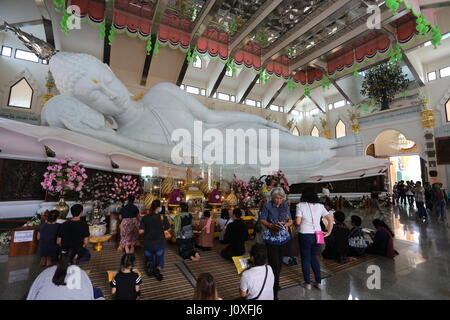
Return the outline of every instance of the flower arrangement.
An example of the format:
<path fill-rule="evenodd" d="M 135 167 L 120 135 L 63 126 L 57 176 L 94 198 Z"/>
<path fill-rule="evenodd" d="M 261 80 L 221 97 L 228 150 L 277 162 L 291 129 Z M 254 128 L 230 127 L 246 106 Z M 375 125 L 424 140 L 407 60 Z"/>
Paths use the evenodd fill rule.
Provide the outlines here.
<path fill-rule="evenodd" d="M 288 181 L 284 174 L 281 170 L 280 170 L 275 173 L 276 174 L 268 175 L 266 176 L 265 180 L 266 186 L 270 189 L 274 188 L 275 187 L 282 187 L 285 192 L 289 193 L 290 190 Z"/>
<path fill-rule="evenodd" d="M 263 199 L 263 195 L 262 190 L 263 190 L 264 182 L 259 179 L 255 177 L 251 177 L 248 184 L 248 190 L 251 201 L 254 206 L 258 205 L 261 200 Z"/>
<path fill-rule="evenodd" d="M 55 194 L 64 192 L 69 191 L 73 191 L 80 192 L 82 189 L 88 176 L 87 175 L 85 169 L 78 163 L 69 158 L 57 158 L 56 163 L 47 167 L 47 170 L 44 174 L 44 179 L 41 184 L 43 188 L 51 193 Z"/>
<path fill-rule="evenodd" d="M 249 197 L 248 185 L 244 180 L 235 178 L 235 179 L 232 180 L 231 184 L 235 194 L 239 202 L 242 202 Z"/>
<path fill-rule="evenodd" d="M 79 195 L 80 201 L 94 201 L 94 207 L 99 209 L 104 210 L 109 206 L 111 202 L 110 191 L 112 190 L 113 184 L 114 179 L 112 173 L 97 172 L 94 176 L 86 182 L 82 190 Z"/>
<path fill-rule="evenodd" d="M 114 200 L 123 202 L 127 199 L 129 195 L 133 195 L 136 197 L 141 189 L 138 179 L 129 175 L 124 175 L 119 178 L 115 177 L 113 182 L 112 187 L 108 195 Z"/>

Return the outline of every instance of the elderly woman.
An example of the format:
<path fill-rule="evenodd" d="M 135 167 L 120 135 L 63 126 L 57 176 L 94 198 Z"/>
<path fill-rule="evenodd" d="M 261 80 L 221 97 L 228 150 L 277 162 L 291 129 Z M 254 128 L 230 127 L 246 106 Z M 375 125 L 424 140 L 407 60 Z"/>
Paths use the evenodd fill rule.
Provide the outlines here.
<path fill-rule="evenodd" d="M 293 222 L 291 218 L 288 205 L 285 201 L 286 197 L 284 190 L 280 187 L 276 187 L 271 190 L 271 200 L 266 203 L 262 209 L 260 217 L 260 222 L 265 228 L 263 235 L 263 239 L 267 247 L 268 261 L 274 273 L 275 278 L 274 285 L 274 299 L 278 300 L 279 278 L 281 270 L 283 254 L 287 243 L 291 238 L 289 231 L 289 228 Z"/>

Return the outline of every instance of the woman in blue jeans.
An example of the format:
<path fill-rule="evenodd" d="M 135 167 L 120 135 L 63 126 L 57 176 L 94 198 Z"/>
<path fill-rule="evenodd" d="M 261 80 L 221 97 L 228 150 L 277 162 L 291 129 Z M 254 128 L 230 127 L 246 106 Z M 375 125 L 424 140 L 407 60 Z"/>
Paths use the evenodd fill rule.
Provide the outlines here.
<path fill-rule="evenodd" d="M 311 289 L 310 269 L 312 266 L 315 278 L 314 286 L 320 290 L 321 280 L 320 265 L 317 256 L 319 252 L 320 246 L 316 241 L 316 231 L 322 233 L 320 223 L 323 217 L 327 218 L 328 224 L 327 232 L 323 236 L 327 237 L 331 234 L 333 227 L 333 219 L 331 214 L 327 211 L 323 205 L 319 203 L 319 198 L 313 189 L 308 188 L 303 191 L 301 199 L 296 209 L 296 223 L 299 227 L 299 244 L 301 257 L 302 269 L 307 290 Z"/>
<path fill-rule="evenodd" d="M 151 205 L 148 215 L 144 216 L 141 220 L 139 231 L 140 234 L 144 234 L 144 253 L 146 261 L 146 271 L 149 276 L 154 276 L 159 281 L 163 280 L 163 276 L 161 272 L 164 266 L 164 257 L 166 241 L 164 235 L 164 231 L 171 228 L 170 224 L 165 215 L 161 215 L 162 208 L 160 200 L 154 200 Z"/>

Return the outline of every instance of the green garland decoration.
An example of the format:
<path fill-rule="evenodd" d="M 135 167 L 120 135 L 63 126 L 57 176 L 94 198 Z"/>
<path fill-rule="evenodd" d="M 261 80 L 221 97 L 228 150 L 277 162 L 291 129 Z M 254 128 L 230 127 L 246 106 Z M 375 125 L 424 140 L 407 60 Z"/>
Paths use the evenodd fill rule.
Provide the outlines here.
<path fill-rule="evenodd" d="M 111 26 L 109 30 L 108 41 L 109 41 L 109 45 L 111 46 L 113 41 L 115 38 L 115 36 L 114 36 L 116 32 L 116 30 L 113 24 L 111 24 Z"/>
<path fill-rule="evenodd" d="M 329 88 L 331 84 L 330 78 L 327 76 L 325 76 L 321 82 L 321 85 L 323 90 L 328 89 L 329 89 Z"/>
<path fill-rule="evenodd" d="M 311 93 L 310 85 L 308 84 L 306 84 L 303 88 L 304 92 L 303 90 L 303 95 L 306 96 L 308 96 L 309 97 Z"/>
<path fill-rule="evenodd" d="M 358 63 L 355 63 L 353 66 L 353 75 L 355 79 L 358 79 L 360 74 L 359 75 L 358 69 L 359 65 L 358 67 Z"/>
<path fill-rule="evenodd" d="M 260 84 L 264 84 L 263 85 L 267 83 L 269 79 L 269 75 L 265 69 L 261 69 L 259 73 L 259 76 Z"/>
<path fill-rule="evenodd" d="M 106 18 L 100 25 L 100 36 L 103 40 L 105 38 L 106 34 Z"/>
<path fill-rule="evenodd" d="M 158 55 L 159 51 L 159 41 L 156 41 L 156 42 L 154 46 L 153 53 L 155 56 Z"/>
<path fill-rule="evenodd" d="M 294 91 L 297 87 L 297 86 L 296 82 L 291 78 L 293 77 L 289 77 L 287 81 L 286 80 L 288 90 L 290 91 Z"/>
<path fill-rule="evenodd" d="M 55 11 L 60 12 L 60 11 L 65 9 L 65 0 L 54 0 L 53 2 L 55 7 Z"/>
<path fill-rule="evenodd" d="M 152 48 L 152 40 L 150 36 L 147 41 L 147 44 L 146 49 L 147 53 L 145 54 L 150 55 Z"/>
<path fill-rule="evenodd" d="M 229 72 L 231 71 L 233 74 L 237 71 L 237 68 L 233 58 L 231 57 L 229 57 L 227 62 L 226 65 L 226 71 Z"/>
<path fill-rule="evenodd" d="M 68 22 L 70 16 L 71 16 L 64 8 L 63 14 L 61 18 L 60 24 L 61 28 L 61 32 L 65 34 L 66 35 L 68 35 L 70 28 L 69 30 Z"/>
<path fill-rule="evenodd" d="M 394 63 L 399 62 L 402 58 L 403 56 L 401 48 L 399 44 L 397 43 L 395 47 L 396 48 L 392 47 L 390 50 L 390 57 L 389 62 Z"/>

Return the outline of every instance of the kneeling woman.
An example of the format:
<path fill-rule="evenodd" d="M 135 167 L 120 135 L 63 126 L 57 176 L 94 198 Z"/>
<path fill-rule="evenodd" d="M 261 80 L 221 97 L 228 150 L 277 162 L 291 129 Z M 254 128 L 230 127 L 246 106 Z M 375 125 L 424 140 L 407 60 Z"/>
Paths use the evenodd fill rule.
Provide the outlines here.
<path fill-rule="evenodd" d="M 86 272 L 77 266 L 72 264 L 75 255 L 70 250 L 61 252 L 57 266 L 53 266 L 46 269 L 40 273 L 33 283 L 28 293 L 27 300 L 93 300 L 104 297 L 100 290 L 96 288 L 94 289 L 90 280 Z"/>
<path fill-rule="evenodd" d="M 377 231 L 374 235 L 369 235 L 372 237 L 373 243 L 367 248 L 367 252 L 370 253 L 385 256 L 389 258 L 394 258 L 398 253 L 394 248 L 393 242 L 394 234 L 387 224 L 383 221 L 379 219 L 374 219 L 372 222 Z"/>

